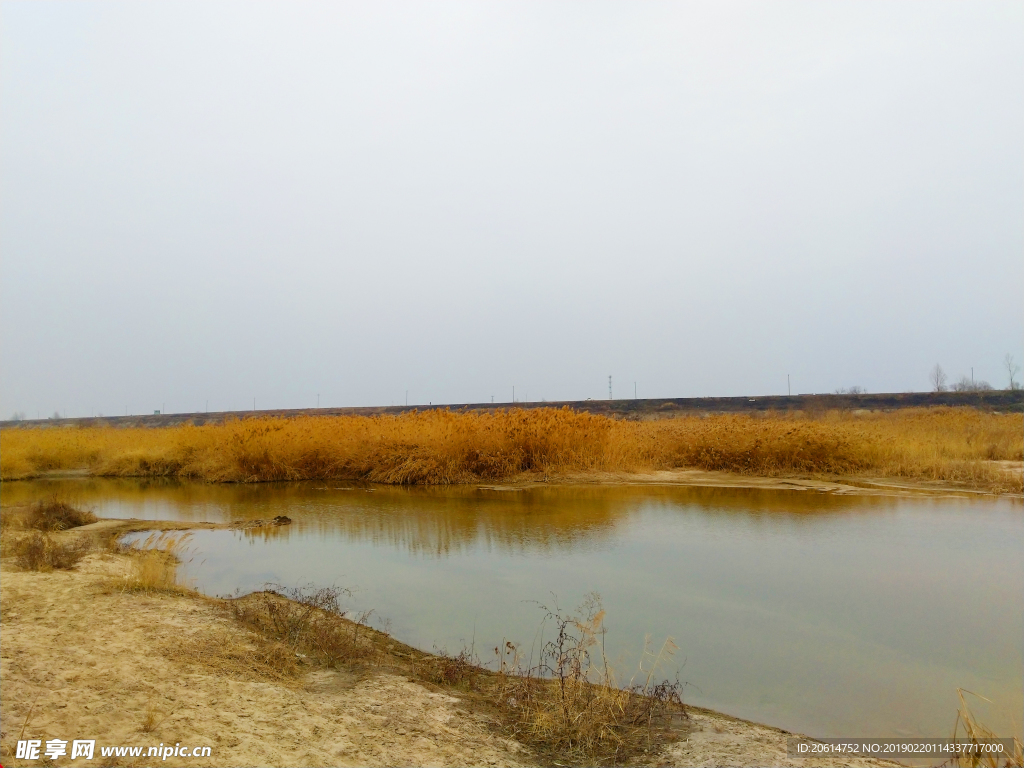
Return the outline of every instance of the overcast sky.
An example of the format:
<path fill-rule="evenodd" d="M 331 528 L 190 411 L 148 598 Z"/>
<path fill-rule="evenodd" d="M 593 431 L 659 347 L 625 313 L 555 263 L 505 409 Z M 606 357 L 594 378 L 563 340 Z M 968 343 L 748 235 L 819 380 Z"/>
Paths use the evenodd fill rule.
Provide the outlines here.
<path fill-rule="evenodd" d="M 1024 360 L 1024 4 L 985 2 L 716 2 L 705 3 L 583 2 L 437 3 L 174 3 L 2 2 L 0 23 L 0 416 L 204 410 L 310 407 L 404 403 L 511 400 L 606 398 L 609 374 L 617 396 L 666 397 L 785 393 L 789 373 L 794 394 L 858 385 L 874 392 L 925 390 L 934 364 L 1006 387 L 1005 354 Z"/>

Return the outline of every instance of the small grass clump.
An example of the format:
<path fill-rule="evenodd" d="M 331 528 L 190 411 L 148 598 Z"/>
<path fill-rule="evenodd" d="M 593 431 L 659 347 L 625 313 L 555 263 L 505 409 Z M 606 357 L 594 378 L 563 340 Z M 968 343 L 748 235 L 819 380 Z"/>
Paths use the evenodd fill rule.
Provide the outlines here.
<path fill-rule="evenodd" d="M 15 563 L 24 570 L 39 571 L 66 570 L 75 567 L 89 551 L 88 541 L 77 539 L 60 541 L 34 530 L 30 535 L 21 537 L 13 541 L 11 546 L 15 557 Z"/>
<path fill-rule="evenodd" d="M 67 502 L 55 497 L 45 501 L 39 502 L 31 507 L 25 519 L 27 527 L 42 531 L 53 532 L 63 531 L 97 522 L 98 518 L 92 512 L 78 509 Z"/>
<path fill-rule="evenodd" d="M 139 728 L 140 732 L 145 733 L 153 733 L 166 720 L 169 715 L 165 713 L 152 702 L 147 705 L 145 714 Z"/>
<path fill-rule="evenodd" d="M 429 682 L 453 688 L 472 690 L 477 687 L 482 670 L 470 649 L 462 649 L 458 654 L 450 654 L 445 650 L 435 649 L 434 654 L 421 660 L 416 670 L 417 676 Z"/>
<path fill-rule="evenodd" d="M 137 592 L 179 592 L 183 590 L 177 580 L 177 570 L 184 556 L 188 534 L 182 535 L 165 532 L 152 534 L 140 543 L 121 545 L 118 549 L 130 558 L 123 576 L 122 591 Z"/>
<path fill-rule="evenodd" d="M 359 622 L 348 619 L 341 605 L 344 598 L 352 596 L 350 591 L 339 587 L 307 587 L 289 588 L 272 584 L 263 591 L 232 600 L 230 604 L 236 618 L 244 625 L 267 637 L 310 655 L 331 669 L 345 662 L 368 660 L 374 653 L 374 646 L 365 623 L 366 613 Z"/>

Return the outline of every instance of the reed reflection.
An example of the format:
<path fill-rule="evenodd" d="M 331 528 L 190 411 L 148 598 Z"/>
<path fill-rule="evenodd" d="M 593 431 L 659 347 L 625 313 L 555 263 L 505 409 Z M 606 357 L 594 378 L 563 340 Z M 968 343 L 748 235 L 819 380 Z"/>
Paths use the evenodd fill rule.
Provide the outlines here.
<path fill-rule="evenodd" d="M 330 485 L 319 483 L 219 484 L 187 483 L 158 479 L 105 479 L 85 478 L 3 484 L 4 504 L 29 503 L 47 495 L 62 495 L 104 517 L 221 522 L 242 521 L 286 515 L 294 521 L 290 526 L 244 530 L 244 536 L 265 539 L 287 537 L 298 533 L 385 545 L 421 555 L 441 557 L 482 547 L 508 553 L 567 551 L 613 539 L 643 509 L 671 509 L 679 513 L 746 518 L 753 525 L 814 525 L 836 514 L 884 514 L 895 509 L 899 500 L 880 496 L 846 496 L 805 491 L 671 486 L 540 486 L 515 491 L 476 487 L 414 487 Z"/>

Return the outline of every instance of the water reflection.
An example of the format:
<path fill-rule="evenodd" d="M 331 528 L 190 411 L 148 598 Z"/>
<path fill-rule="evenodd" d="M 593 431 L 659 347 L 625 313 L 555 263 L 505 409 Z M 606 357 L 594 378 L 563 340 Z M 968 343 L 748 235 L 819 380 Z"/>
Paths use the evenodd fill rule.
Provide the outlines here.
<path fill-rule="evenodd" d="M 4 503 L 24 503 L 46 495 L 59 494 L 106 517 L 222 522 L 288 515 L 294 520 L 293 526 L 247 533 L 251 536 L 286 537 L 298 531 L 384 544 L 422 555 L 447 556 L 480 546 L 506 553 L 549 552 L 573 549 L 586 542 L 592 545 L 616 536 L 641 508 L 699 509 L 703 514 L 740 515 L 756 525 L 800 524 L 801 519 L 820 521 L 823 515 L 882 514 L 896 510 L 897 499 L 882 497 L 849 497 L 807 491 L 661 486 L 571 486 L 537 487 L 520 491 L 495 490 L 477 487 L 429 488 L 326 486 L 317 482 L 232 485 L 187 483 L 158 479 L 55 480 L 5 484 Z"/>

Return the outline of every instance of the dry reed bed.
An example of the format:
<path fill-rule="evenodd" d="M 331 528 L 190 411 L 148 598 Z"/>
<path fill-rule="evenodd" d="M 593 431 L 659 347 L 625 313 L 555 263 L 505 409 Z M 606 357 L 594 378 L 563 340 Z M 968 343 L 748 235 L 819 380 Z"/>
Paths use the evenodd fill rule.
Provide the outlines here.
<path fill-rule="evenodd" d="M 492 413 L 433 410 L 396 416 L 241 419 L 215 425 L 160 428 L 65 428 L 5 430 L 0 436 L 0 476 L 6 480 L 32 477 L 51 470 L 87 469 L 91 474 L 105 476 L 171 476 L 221 482 L 248 482 L 313 479 L 343 479 L 395 484 L 447 484 L 508 479 L 528 472 L 549 475 L 585 471 L 632 472 L 684 468 L 731 471 L 755 475 L 865 475 L 945 481 L 988 490 L 1020 493 L 1021 475 L 993 462 L 1020 462 L 1024 457 L 1024 421 L 1021 414 L 986 413 L 972 408 L 911 409 L 869 414 L 836 411 L 810 415 L 760 414 L 696 416 L 645 422 L 624 421 L 563 409 L 502 410 Z"/>

